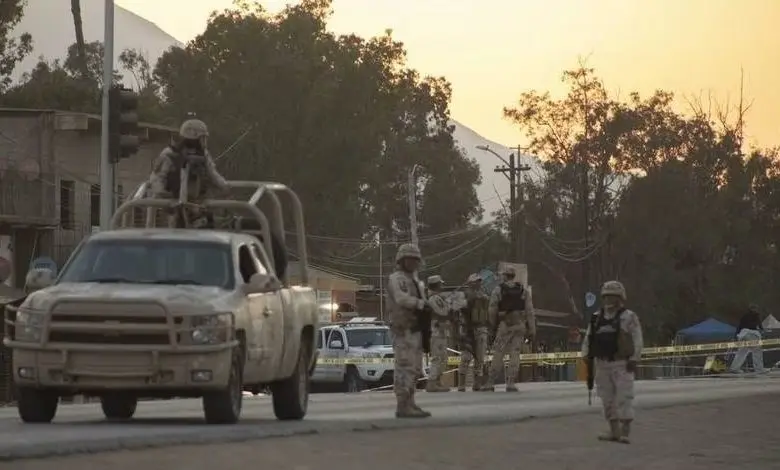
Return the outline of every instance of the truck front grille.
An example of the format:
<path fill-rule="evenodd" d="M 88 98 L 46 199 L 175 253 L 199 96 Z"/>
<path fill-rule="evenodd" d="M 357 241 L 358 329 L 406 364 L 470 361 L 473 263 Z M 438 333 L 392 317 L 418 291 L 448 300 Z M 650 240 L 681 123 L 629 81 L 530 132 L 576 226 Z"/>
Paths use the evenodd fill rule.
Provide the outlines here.
<path fill-rule="evenodd" d="M 64 343 L 126 345 L 165 345 L 170 344 L 169 330 L 162 328 L 158 331 L 148 331 L 150 325 L 166 325 L 167 319 L 165 311 L 160 307 L 153 304 L 138 304 L 106 305 L 106 311 L 95 314 L 84 314 L 85 311 L 94 311 L 99 306 L 93 305 L 80 305 L 73 303 L 64 303 L 59 305 L 52 311 L 50 329 L 48 338 L 49 342 Z M 98 331 L 92 330 L 85 325 L 98 324 L 111 325 L 111 329 Z M 175 327 L 181 326 L 183 317 L 173 317 Z M 74 324 L 81 324 L 85 326 L 82 331 Z M 176 342 L 179 342 L 180 333 L 176 333 Z M 146 331 L 142 330 L 146 325 Z"/>

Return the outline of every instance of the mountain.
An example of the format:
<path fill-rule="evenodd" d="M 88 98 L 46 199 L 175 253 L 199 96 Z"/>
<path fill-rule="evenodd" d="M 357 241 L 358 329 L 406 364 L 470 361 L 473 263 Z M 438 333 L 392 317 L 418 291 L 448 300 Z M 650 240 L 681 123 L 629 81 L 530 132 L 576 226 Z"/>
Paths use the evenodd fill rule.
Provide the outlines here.
<path fill-rule="evenodd" d="M 75 36 L 69 0 L 33 0 L 28 3 L 23 20 L 17 27 L 14 33 L 30 32 L 34 42 L 34 52 L 17 67 L 14 79 L 19 78 L 24 72 L 32 69 L 41 55 L 49 60 L 57 58 L 64 59 L 67 46 L 75 42 Z M 487 139 L 461 123 L 453 121 L 455 138 L 468 158 L 476 160 L 481 169 L 483 181 L 476 191 L 485 211 L 485 219 L 492 219 L 491 213 L 502 209 L 502 204 L 509 196 L 509 184 L 505 175 L 492 171 L 501 163 L 494 155 L 477 149 L 476 146 L 486 146 L 507 158 L 511 150 Z M 152 64 L 168 49 L 182 44 L 153 23 L 120 6 L 115 6 L 115 59 L 124 49 L 131 48 L 141 50 Z M 104 0 L 81 0 L 82 16 L 85 41 L 103 40 L 104 10 Z M 524 157 L 521 162 L 531 165 L 532 169 L 527 176 L 537 178 L 540 174 L 541 167 L 535 159 Z"/>
<path fill-rule="evenodd" d="M 23 73 L 32 69 L 38 63 L 38 58 L 42 56 L 49 60 L 57 58 L 64 59 L 68 46 L 76 41 L 69 0 L 30 0 L 25 9 L 23 19 L 15 29 L 15 34 L 28 32 L 32 35 L 34 50 L 16 69 L 14 77 L 18 79 Z M 131 48 L 141 50 L 153 64 L 169 47 L 182 45 L 181 43 L 154 24 L 130 11 L 115 5 L 115 42 L 114 47 L 115 61 L 124 49 Z M 85 41 L 104 41 L 104 0 L 81 0 L 82 19 Z"/>

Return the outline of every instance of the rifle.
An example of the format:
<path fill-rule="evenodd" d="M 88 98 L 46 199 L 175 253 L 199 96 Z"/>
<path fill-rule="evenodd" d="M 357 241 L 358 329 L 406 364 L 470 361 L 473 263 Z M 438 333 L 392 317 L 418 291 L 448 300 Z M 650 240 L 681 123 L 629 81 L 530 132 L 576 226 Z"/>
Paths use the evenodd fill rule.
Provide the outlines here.
<path fill-rule="evenodd" d="M 432 333 L 432 318 L 430 309 L 425 308 L 416 311 L 417 317 L 417 327 L 422 335 L 422 347 L 424 353 L 430 353 L 430 344 Z M 415 279 L 413 283 L 417 294 L 417 297 L 424 300 L 418 283 Z"/>
<path fill-rule="evenodd" d="M 592 340 L 595 328 L 595 315 L 592 313 L 589 320 L 590 326 L 587 337 L 585 339 L 588 343 L 588 355 L 585 359 L 586 369 L 586 384 L 588 392 L 588 406 L 592 405 L 592 391 L 594 387 L 595 362 L 592 350 Z"/>

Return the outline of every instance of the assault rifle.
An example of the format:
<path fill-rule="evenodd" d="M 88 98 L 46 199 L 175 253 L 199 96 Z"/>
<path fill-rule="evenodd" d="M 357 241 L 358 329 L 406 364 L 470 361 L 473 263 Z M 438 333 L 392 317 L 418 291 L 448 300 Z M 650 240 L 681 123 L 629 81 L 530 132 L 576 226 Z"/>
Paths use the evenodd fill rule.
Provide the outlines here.
<path fill-rule="evenodd" d="M 430 353 L 430 344 L 432 333 L 432 309 L 426 304 L 425 308 L 416 311 L 417 330 L 421 331 L 422 337 L 422 347 L 424 353 Z M 419 284 L 416 280 L 413 282 L 417 296 L 417 297 L 424 300 L 422 293 L 419 286 Z"/>

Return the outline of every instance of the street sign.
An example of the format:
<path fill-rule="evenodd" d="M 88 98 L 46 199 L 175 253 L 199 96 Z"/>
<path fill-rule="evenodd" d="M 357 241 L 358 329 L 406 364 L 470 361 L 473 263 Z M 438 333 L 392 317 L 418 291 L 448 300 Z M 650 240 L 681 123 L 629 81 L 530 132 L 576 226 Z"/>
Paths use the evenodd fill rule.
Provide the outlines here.
<path fill-rule="evenodd" d="M 596 302 L 597 298 L 595 294 L 591 292 L 587 292 L 585 296 L 585 298 L 586 306 L 589 308 L 594 306 Z"/>

